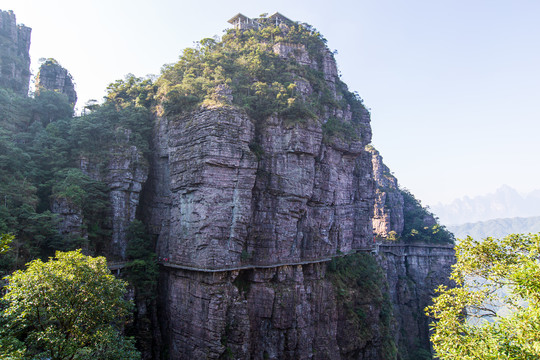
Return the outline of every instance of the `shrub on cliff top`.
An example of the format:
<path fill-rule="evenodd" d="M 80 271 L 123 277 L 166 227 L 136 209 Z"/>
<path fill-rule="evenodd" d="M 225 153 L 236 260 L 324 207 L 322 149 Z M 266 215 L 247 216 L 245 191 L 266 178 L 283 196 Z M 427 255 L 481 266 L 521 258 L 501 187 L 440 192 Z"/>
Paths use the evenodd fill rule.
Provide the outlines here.
<path fill-rule="evenodd" d="M 285 28 L 268 24 L 260 28 L 244 30 L 229 29 L 222 39 L 203 39 L 193 48 L 185 49 L 178 62 L 164 67 L 161 78 L 157 82 L 160 88 L 158 93 L 164 103 L 166 112 L 173 114 L 189 111 L 204 103 L 228 104 L 230 99 L 219 95 L 220 89 L 229 89 L 232 96 L 232 104 L 244 109 L 254 120 L 263 120 L 273 114 L 281 115 L 289 120 L 299 121 L 316 118 L 322 114 L 326 106 L 350 109 L 353 113 L 353 123 L 359 120 L 365 110 L 359 97 L 349 92 L 345 84 L 338 80 L 337 87 L 339 102 L 334 96 L 322 72 L 322 61 L 326 48 L 326 40 L 312 27 L 306 24 L 291 24 Z M 284 58 L 274 52 L 273 46 L 280 43 L 289 46 L 298 46 L 306 51 L 311 59 L 316 61 L 318 68 L 302 64 L 291 58 Z M 313 89 L 313 94 L 306 96 L 298 92 L 296 85 L 297 80 L 307 81 Z"/>

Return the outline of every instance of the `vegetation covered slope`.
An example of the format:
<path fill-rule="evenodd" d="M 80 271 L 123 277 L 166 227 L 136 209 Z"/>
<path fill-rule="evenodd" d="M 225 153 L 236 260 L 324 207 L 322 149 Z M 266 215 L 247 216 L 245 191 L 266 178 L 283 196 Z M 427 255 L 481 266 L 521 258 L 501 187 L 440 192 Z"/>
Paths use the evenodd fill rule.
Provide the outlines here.
<path fill-rule="evenodd" d="M 454 236 L 446 227 L 439 224 L 435 216 L 427 208 L 422 206 L 421 202 L 415 198 L 415 196 L 406 189 L 400 190 L 404 200 L 403 214 L 404 216 L 404 226 L 401 240 L 408 243 L 418 242 L 440 244 L 453 244 L 455 240 Z"/>
<path fill-rule="evenodd" d="M 5 89 L 0 90 L 0 233 L 10 233 L 16 236 L 7 255 L 0 259 L 0 269 L 4 272 L 18 268 L 31 259 L 44 258 L 53 254 L 55 250 L 87 249 L 90 253 L 101 253 L 110 235 L 108 189 L 98 174 L 106 168 L 111 151 L 118 147 L 135 146 L 143 153 L 148 153 L 151 124 L 150 119 L 150 104 L 147 100 L 154 89 L 150 82 L 130 76 L 124 81 L 118 81 L 110 86 L 105 104 L 92 106 L 83 116 L 74 116 L 72 106 L 65 95 L 50 91 L 42 91 L 34 97 L 24 97 Z M 54 201 L 61 199 L 80 212 L 86 237 L 63 235 L 58 231 L 58 216 L 51 211 Z M 97 175 L 92 177 L 82 171 L 80 165 L 82 159 L 90 160 L 95 165 Z"/>
<path fill-rule="evenodd" d="M 324 128 L 327 135 L 339 134 L 344 137 L 349 138 L 356 136 L 355 126 L 360 126 L 360 119 L 366 110 L 357 94 L 349 92 L 346 85 L 339 80 L 336 85 L 336 95 L 333 88 L 325 79 L 323 68 L 325 54 L 333 58 L 326 48 L 326 40 L 313 28 L 306 24 L 293 24 L 277 26 L 269 23 L 265 24 L 266 18 L 259 18 L 259 22 L 265 25 L 258 29 L 240 30 L 230 28 L 221 40 L 208 38 L 200 41 L 196 47 L 185 49 L 178 63 L 164 67 L 162 76 L 157 83 L 159 87 L 158 94 L 164 103 L 167 114 L 176 114 L 188 111 L 198 106 L 233 105 L 244 109 L 252 119 L 260 121 L 275 113 L 291 121 L 317 120 L 322 117 L 329 107 L 352 111 L 352 122 L 345 122 L 331 117 L 324 119 L 325 124 Z M 292 56 L 284 57 L 274 50 L 275 45 L 283 45 L 295 48 Z M 312 91 L 303 92 L 298 86 L 308 83 Z M 298 57 L 303 57 L 303 61 L 298 61 Z"/>

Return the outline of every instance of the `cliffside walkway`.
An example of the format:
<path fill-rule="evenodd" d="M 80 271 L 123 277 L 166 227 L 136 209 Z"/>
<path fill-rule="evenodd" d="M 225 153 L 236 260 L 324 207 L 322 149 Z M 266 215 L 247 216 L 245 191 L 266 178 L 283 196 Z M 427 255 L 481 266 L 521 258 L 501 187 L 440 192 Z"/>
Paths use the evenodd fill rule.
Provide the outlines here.
<path fill-rule="evenodd" d="M 339 254 L 332 257 L 328 257 L 301 261 L 296 261 L 266 264 L 251 264 L 239 266 L 227 267 L 212 269 L 189 266 L 170 261 L 161 260 L 157 261 L 159 265 L 168 268 L 192 271 L 212 273 L 243 270 L 256 269 L 268 269 L 286 266 L 292 266 L 313 264 L 331 261 L 334 257 L 340 257 L 360 252 L 370 252 L 377 255 L 381 253 L 390 254 L 396 256 L 406 256 L 410 255 L 421 256 L 429 256 L 425 250 L 436 251 L 444 251 L 453 250 L 454 245 L 434 244 L 404 244 L 382 243 L 377 243 L 372 247 L 360 249 L 356 249 L 348 253 Z M 108 263 L 108 268 L 112 271 L 116 271 L 119 275 L 121 270 L 127 265 L 128 261 L 114 261 Z"/>
<path fill-rule="evenodd" d="M 391 254 L 397 256 L 405 256 L 409 255 L 422 256 L 429 256 L 429 254 L 425 254 L 426 250 L 435 251 L 446 251 L 455 249 L 453 244 L 424 244 L 420 243 L 414 244 L 404 244 L 382 243 L 377 243 L 375 246 L 375 253 L 386 253 Z"/>
<path fill-rule="evenodd" d="M 159 261 L 159 265 L 168 268 L 192 271 L 213 273 L 222 272 L 243 270 L 256 269 L 268 269 L 285 266 L 292 266 L 313 264 L 331 261 L 334 257 L 340 257 L 360 252 L 370 252 L 374 254 L 387 253 L 396 256 L 406 256 L 410 255 L 421 256 L 429 256 L 425 250 L 436 251 L 444 251 L 453 250 L 454 245 L 432 244 L 382 244 L 378 243 L 372 247 L 360 249 L 356 249 L 350 252 L 337 255 L 330 257 L 300 261 L 295 261 L 267 264 L 252 264 L 239 266 L 227 267 L 212 269 L 189 266 L 170 261 Z"/>

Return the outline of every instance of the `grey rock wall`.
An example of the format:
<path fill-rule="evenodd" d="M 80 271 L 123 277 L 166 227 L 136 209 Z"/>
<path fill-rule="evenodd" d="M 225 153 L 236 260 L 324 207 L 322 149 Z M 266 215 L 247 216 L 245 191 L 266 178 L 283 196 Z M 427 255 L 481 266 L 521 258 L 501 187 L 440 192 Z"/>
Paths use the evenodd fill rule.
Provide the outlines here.
<path fill-rule="evenodd" d="M 368 316 L 371 321 L 373 334 L 362 341 L 356 341 L 355 328 L 346 324 L 348 311 L 338 300 L 334 285 L 326 277 L 326 263 L 288 266 L 264 269 L 209 273 L 169 269 L 162 273 L 162 281 L 166 295 L 162 300 L 166 313 L 164 326 L 171 359 L 336 359 L 383 359 L 377 320 L 380 309 L 366 300 L 366 305 L 373 311 Z"/>
<path fill-rule="evenodd" d="M 397 328 L 395 334 L 396 344 L 398 344 L 403 359 L 414 358 L 413 354 L 420 349 L 430 349 L 429 332 L 429 325 L 431 321 L 424 313 L 424 308 L 431 304 L 431 300 L 435 294 L 434 290 L 440 285 L 454 286 L 449 279 L 451 267 L 455 262 L 455 252 L 452 245 L 438 245 L 416 244 L 412 245 L 398 244 L 380 245 L 378 260 L 385 271 L 390 297 L 394 307 L 394 316 L 396 320 Z"/>
<path fill-rule="evenodd" d="M 59 220 L 58 229 L 60 233 L 65 236 L 76 236 L 86 238 L 87 236 L 86 232 L 83 228 L 83 218 L 82 210 L 76 206 L 72 204 L 65 198 L 57 198 L 52 201 L 51 211 L 59 216 Z"/>
<path fill-rule="evenodd" d="M 143 202 L 144 220 L 157 239 L 156 247 L 159 258 L 163 259 L 160 283 L 161 331 L 171 359 L 207 358 L 213 359 L 382 359 L 388 354 L 379 322 L 383 311 L 380 303 L 372 303 L 368 294 L 345 291 L 358 297 L 354 302 L 366 309 L 366 329 L 360 329 L 349 320 L 350 311 L 325 273 L 329 259 L 338 255 L 373 248 L 373 234 L 386 238 L 391 230 L 400 235 L 404 227 L 403 199 L 394 178 L 378 153 L 364 148 L 371 140 L 370 120 L 367 111 L 360 120 L 359 133 L 347 140 L 337 136 L 324 136 L 323 125 L 331 117 L 346 122 L 353 120 L 350 108 L 325 108 L 319 119 L 292 122 L 275 115 L 257 122 L 227 101 L 228 105 L 200 108 L 189 113 L 167 115 L 158 107 L 154 128 L 152 159 Z M 428 303 L 433 289 L 447 277 L 452 256 L 451 250 L 439 254 L 432 248 L 429 253 L 401 249 L 396 256 L 383 251 L 378 258 L 387 276 L 387 283 L 379 284 L 380 289 L 388 289 L 396 318 L 392 335 L 405 351 L 412 353 L 417 347 L 429 348 L 427 319 L 422 318 L 422 310 Z M 273 49 L 279 56 L 292 58 L 303 64 L 321 69 L 337 101 L 341 100 L 336 91 L 338 72 L 332 53 L 325 52 L 319 65 L 301 47 L 278 43 Z M 296 76 L 295 83 L 301 97 L 312 94 L 313 89 L 307 80 Z M 402 336 L 397 333 L 410 330 L 410 335 Z"/>
<path fill-rule="evenodd" d="M 269 117 L 257 132 L 254 123 L 242 111 L 229 107 L 204 109 L 175 119 L 160 118 L 157 122 L 154 167 L 152 171 L 153 210 L 149 211 L 150 227 L 159 236 L 158 245 L 159 256 L 169 258 L 171 262 L 195 268 L 208 269 L 224 269 L 247 265 L 264 265 L 290 263 L 321 259 L 367 246 L 372 236 L 370 216 L 373 199 L 370 159 L 365 153 L 363 140 L 348 143 L 335 139 L 329 143 L 323 141 L 321 124 L 314 122 L 289 124 L 279 117 Z"/>
<path fill-rule="evenodd" d="M 109 195 L 112 213 L 112 241 L 110 245 L 109 256 L 118 259 L 126 260 L 127 238 L 127 231 L 130 223 L 136 219 L 136 214 L 139 207 L 141 193 L 143 185 L 147 179 L 149 170 L 147 161 L 139 151 L 136 146 L 122 146 L 111 149 L 111 156 L 106 171 L 105 180 L 110 190 Z"/>
<path fill-rule="evenodd" d="M 86 157 L 81 157 L 79 163 L 80 170 L 94 180 L 106 183 L 109 189 L 111 242 L 107 245 L 106 254 L 108 258 L 115 261 L 126 260 L 127 238 L 127 233 L 130 223 L 136 219 L 137 212 L 140 211 L 140 200 L 143 187 L 148 177 L 149 171 L 148 162 L 139 149 L 135 146 L 124 143 L 111 148 L 107 159 L 94 159 Z M 124 130 L 125 139 L 129 139 L 129 130 Z"/>
<path fill-rule="evenodd" d="M 29 52 L 31 37 L 31 28 L 21 25 L 17 25 L 15 14 L 11 11 L 4 11 L 0 10 L 0 86 L 10 89 L 17 93 L 25 96 L 28 94 L 30 77 L 30 57 Z"/>

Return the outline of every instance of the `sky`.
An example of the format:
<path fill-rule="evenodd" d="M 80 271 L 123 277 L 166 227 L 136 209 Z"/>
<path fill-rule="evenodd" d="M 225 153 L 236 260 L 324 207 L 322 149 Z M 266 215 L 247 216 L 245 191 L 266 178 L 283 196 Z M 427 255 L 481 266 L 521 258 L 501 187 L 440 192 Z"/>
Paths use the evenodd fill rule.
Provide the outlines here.
<path fill-rule="evenodd" d="M 31 56 L 33 72 L 37 71 L 39 59 L 53 57 L 73 75 L 79 97 L 78 108 L 82 107 L 89 99 L 102 99 L 108 84 L 130 73 L 140 76 L 159 75 L 162 65 L 175 62 L 183 49 L 206 37 L 221 36 L 228 25 L 227 20 L 239 12 L 251 17 L 278 11 L 291 19 L 311 24 L 326 37 L 330 50 L 338 50 L 336 58 L 342 77 L 352 91 L 357 91 L 371 111 L 374 144 L 402 186 L 409 189 L 426 205 L 445 203 L 466 195 L 471 197 L 492 192 L 504 184 L 524 193 L 540 188 L 539 146 L 540 118 L 540 1 L 534 0 L 285 0 L 261 1 L 103 0 L 82 1 L 64 0 L 0 0 L 0 10 L 14 10 L 18 21 L 32 28 Z"/>

